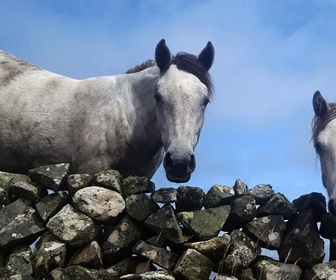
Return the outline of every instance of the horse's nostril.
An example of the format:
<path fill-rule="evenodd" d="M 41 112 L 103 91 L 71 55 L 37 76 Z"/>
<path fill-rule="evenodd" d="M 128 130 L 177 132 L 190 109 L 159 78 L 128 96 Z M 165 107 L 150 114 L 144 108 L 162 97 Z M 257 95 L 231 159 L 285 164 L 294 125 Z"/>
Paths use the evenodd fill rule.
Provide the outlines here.
<path fill-rule="evenodd" d="M 173 162 L 171 158 L 171 153 L 167 152 L 164 158 L 164 162 L 163 163 L 165 168 L 168 169 L 172 168 L 173 164 Z"/>
<path fill-rule="evenodd" d="M 196 166 L 195 156 L 193 155 L 191 155 L 189 163 L 189 170 L 194 171 Z"/>

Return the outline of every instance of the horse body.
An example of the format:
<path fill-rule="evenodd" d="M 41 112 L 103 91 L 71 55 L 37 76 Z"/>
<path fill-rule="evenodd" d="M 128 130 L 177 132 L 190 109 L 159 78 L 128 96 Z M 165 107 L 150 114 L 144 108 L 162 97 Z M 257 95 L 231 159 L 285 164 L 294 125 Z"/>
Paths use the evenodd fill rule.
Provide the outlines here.
<path fill-rule="evenodd" d="M 129 175 L 144 176 L 151 178 L 163 160 L 164 149 L 166 151 L 165 164 L 168 179 L 178 182 L 187 181 L 194 168 L 194 151 L 203 122 L 204 108 L 203 103 L 208 97 L 208 89 L 199 79 L 200 75 L 181 70 L 172 63 L 170 53 L 163 40 L 157 45 L 156 58 L 159 66 L 151 65 L 144 69 L 135 73 L 78 80 L 66 77 L 40 69 L 34 66 L 0 51 L 0 170 L 12 172 L 24 172 L 28 169 L 41 165 L 63 162 L 71 162 L 71 173 L 92 173 L 107 169 L 117 169 L 125 176 Z M 203 57 L 213 50 L 208 48 Z M 199 59 L 203 59 L 201 53 Z"/>
<path fill-rule="evenodd" d="M 313 135 L 312 137 L 315 149 L 319 157 L 321 166 L 322 178 L 323 185 L 327 190 L 329 198 L 328 209 L 336 218 L 336 103 L 327 103 L 318 90 L 313 97 L 313 106 L 315 114 L 313 121 Z"/>

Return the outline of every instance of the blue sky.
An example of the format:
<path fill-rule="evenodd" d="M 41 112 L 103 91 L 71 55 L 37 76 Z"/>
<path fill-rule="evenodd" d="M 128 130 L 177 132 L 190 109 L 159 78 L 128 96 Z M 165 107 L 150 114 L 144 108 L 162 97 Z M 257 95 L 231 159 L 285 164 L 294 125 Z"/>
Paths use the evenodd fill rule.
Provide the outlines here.
<path fill-rule="evenodd" d="M 315 191 L 326 194 L 320 179 L 320 168 L 310 138 L 310 127 L 313 114 L 311 103 L 313 93 L 319 89 L 328 100 L 335 101 L 336 86 L 334 82 L 336 75 L 336 1 L 301 1 L 231 0 L 186 1 L 146 0 L 88 1 L 2 0 L 0 12 L 0 48 L 18 57 L 51 71 L 76 78 L 85 78 L 102 75 L 113 75 L 125 72 L 129 68 L 154 56 L 155 45 L 164 37 L 172 52 L 185 51 L 197 54 L 209 40 L 214 44 L 216 53 L 215 62 L 210 71 L 215 85 L 215 96 L 207 110 L 205 123 L 196 152 L 197 167 L 188 185 L 201 187 L 206 191 L 214 184 L 233 185 L 235 179 L 240 178 L 251 188 L 257 184 L 268 183 L 291 200 L 301 195 Z M 164 171 L 160 167 L 153 179 L 157 187 L 179 186 L 166 180 Z"/>

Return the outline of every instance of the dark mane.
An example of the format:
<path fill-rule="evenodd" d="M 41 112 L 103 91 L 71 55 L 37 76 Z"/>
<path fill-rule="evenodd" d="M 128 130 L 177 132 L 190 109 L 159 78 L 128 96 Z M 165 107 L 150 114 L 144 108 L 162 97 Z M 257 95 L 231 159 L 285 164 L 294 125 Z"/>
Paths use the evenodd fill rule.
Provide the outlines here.
<path fill-rule="evenodd" d="M 195 55 L 190 54 L 182 52 L 176 55 L 176 56 L 172 58 L 172 64 L 176 65 L 178 69 L 188 72 L 194 75 L 207 87 L 209 94 L 209 96 L 211 96 L 213 92 L 213 86 L 210 74 L 208 72 L 204 67 L 199 61 Z"/>
<path fill-rule="evenodd" d="M 150 59 L 140 64 L 135 66 L 136 67 L 131 68 L 126 71 L 126 74 L 136 73 L 148 68 L 156 65 L 156 62 L 153 60 Z"/>
<path fill-rule="evenodd" d="M 317 136 L 326 126 L 330 121 L 336 118 L 336 103 L 329 103 L 328 106 L 329 106 L 329 110 L 327 111 L 326 115 L 322 117 L 316 116 L 315 115 L 312 121 L 312 140 L 315 141 Z"/>

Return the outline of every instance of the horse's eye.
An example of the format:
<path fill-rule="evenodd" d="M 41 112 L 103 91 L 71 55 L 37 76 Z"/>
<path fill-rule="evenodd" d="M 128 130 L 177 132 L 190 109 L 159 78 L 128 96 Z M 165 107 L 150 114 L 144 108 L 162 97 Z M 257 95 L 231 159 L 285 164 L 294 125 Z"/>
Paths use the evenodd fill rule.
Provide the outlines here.
<path fill-rule="evenodd" d="M 210 101 L 209 98 L 205 98 L 203 102 L 203 106 L 206 107 Z"/>
<path fill-rule="evenodd" d="M 321 143 L 317 142 L 314 144 L 314 146 L 317 153 L 323 152 L 321 151 L 323 150 L 322 147 Z"/>
<path fill-rule="evenodd" d="M 161 94 L 160 96 L 157 92 L 154 96 L 154 100 L 155 99 L 157 103 L 161 103 L 163 100 L 161 96 Z"/>

